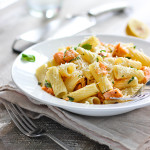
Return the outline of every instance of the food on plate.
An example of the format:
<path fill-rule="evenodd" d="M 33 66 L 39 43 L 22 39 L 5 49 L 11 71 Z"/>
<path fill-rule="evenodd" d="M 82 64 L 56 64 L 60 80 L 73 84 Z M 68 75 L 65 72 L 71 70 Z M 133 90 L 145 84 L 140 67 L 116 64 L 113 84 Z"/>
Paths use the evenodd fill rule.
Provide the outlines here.
<path fill-rule="evenodd" d="M 74 46 L 70 45 L 63 48 L 59 48 L 59 51 L 55 53 L 47 63 L 37 68 L 35 75 L 37 76 L 38 83 L 41 87 L 41 89 L 50 94 L 63 100 L 73 102 L 91 104 L 107 104 L 127 102 L 127 100 L 119 100 L 111 99 L 111 97 L 129 97 L 136 93 L 150 78 L 150 58 L 142 52 L 137 49 L 133 43 L 123 43 L 119 42 L 115 44 L 109 43 L 102 43 L 96 36 L 92 36 L 85 39 L 78 44 Z"/>
<path fill-rule="evenodd" d="M 130 19 L 127 25 L 126 29 L 126 33 L 129 35 L 137 37 L 144 39 L 146 39 L 149 35 L 149 27 L 145 24 L 142 22 L 135 19 Z"/>

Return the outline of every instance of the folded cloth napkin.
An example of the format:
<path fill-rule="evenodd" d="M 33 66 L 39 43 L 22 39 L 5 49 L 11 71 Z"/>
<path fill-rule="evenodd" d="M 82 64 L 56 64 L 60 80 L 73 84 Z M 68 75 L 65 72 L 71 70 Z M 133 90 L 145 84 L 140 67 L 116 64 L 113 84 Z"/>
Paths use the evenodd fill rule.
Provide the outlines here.
<path fill-rule="evenodd" d="M 133 150 L 137 149 L 141 150 L 148 149 L 150 148 L 150 107 L 147 107 L 136 110 L 133 111 L 128 113 L 116 116 L 104 117 L 93 117 L 83 116 L 71 113 L 56 107 L 52 106 L 48 106 L 35 102 L 37 101 L 30 98 L 29 98 L 22 93 L 15 85 L 12 81 L 5 83 L 7 82 L 2 83 L 2 79 L 0 85 L 0 100 L 5 106 L 5 102 L 8 101 L 17 104 L 23 108 L 30 110 L 34 113 L 34 112 L 39 113 L 38 117 L 43 116 L 43 115 L 48 117 L 56 121 L 64 126 L 81 133 L 82 134 L 100 143 L 100 144 L 104 144 L 108 145 L 111 149 L 116 150 Z"/>

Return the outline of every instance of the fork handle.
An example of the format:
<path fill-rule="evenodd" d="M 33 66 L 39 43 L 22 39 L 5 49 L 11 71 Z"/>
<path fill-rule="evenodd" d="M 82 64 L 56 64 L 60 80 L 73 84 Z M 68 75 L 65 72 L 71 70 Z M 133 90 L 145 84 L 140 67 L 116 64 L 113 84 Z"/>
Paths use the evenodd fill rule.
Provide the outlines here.
<path fill-rule="evenodd" d="M 65 150 L 73 150 L 73 149 L 67 146 L 65 145 L 67 144 L 65 144 L 57 138 L 55 137 L 51 134 L 44 133 L 43 136 L 47 136 L 48 137 L 56 143 Z"/>

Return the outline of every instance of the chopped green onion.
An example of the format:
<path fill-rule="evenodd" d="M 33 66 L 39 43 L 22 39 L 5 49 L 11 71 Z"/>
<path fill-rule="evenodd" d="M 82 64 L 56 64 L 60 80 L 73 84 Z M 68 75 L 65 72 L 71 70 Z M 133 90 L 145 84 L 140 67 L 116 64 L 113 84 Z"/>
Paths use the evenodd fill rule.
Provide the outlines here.
<path fill-rule="evenodd" d="M 99 62 L 99 58 L 96 58 L 96 61 Z"/>
<path fill-rule="evenodd" d="M 92 45 L 88 44 L 85 44 L 81 46 L 83 48 L 87 50 L 91 50 L 92 49 Z"/>
<path fill-rule="evenodd" d="M 137 46 L 132 47 L 135 49 L 136 47 Z"/>
<path fill-rule="evenodd" d="M 127 57 L 125 58 L 131 59 L 131 57 Z"/>
<path fill-rule="evenodd" d="M 114 84 L 114 80 L 112 83 Z"/>
<path fill-rule="evenodd" d="M 124 75 L 121 76 L 124 77 Z"/>
<path fill-rule="evenodd" d="M 100 50 L 100 52 L 106 52 L 106 50 Z"/>
<path fill-rule="evenodd" d="M 45 81 L 45 87 L 50 88 L 52 88 L 51 83 L 46 80 Z"/>
<path fill-rule="evenodd" d="M 70 60 L 69 62 L 80 59 L 80 57 L 76 57 L 76 58 Z"/>
<path fill-rule="evenodd" d="M 38 81 L 38 85 L 41 85 L 43 83 L 39 82 Z"/>
<path fill-rule="evenodd" d="M 128 82 L 128 84 L 134 80 L 134 76 L 132 76 L 132 77 Z"/>
<path fill-rule="evenodd" d="M 107 56 L 102 56 L 104 58 Z"/>
<path fill-rule="evenodd" d="M 65 55 L 67 50 L 65 50 L 64 55 L 63 59 L 64 57 L 65 59 Z"/>
<path fill-rule="evenodd" d="M 75 99 L 69 96 L 66 96 L 70 99 L 67 101 L 69 101 L 73 102 L 74 100 Z"/>
<path fill-rule="evenodd" d="M 78 75 L 78 77 L 83 77 L 83 75 Z"/>
<path fill-rule="evenodd" d="M 22 54 L 22 58 L 21 59 L 25 61 L 34 62 L 35 62 L 35 56 L 34 55 L 30 55 Z"/>

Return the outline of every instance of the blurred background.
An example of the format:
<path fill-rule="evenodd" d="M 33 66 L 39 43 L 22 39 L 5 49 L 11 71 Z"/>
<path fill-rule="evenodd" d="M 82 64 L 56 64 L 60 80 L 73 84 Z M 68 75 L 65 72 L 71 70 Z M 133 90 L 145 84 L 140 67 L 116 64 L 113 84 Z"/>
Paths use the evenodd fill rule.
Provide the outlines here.
<path fill-rule="evenodd" d="M 80 14 L 87 12 L 89 9 L 109 3 L 109 2 L 122 1 L 122 0 L 49 0 L 49 3 L 54 3 L 54 1 L 56 1 L 56 3 L 61 3 L 60 6 L 60 10 L 54 18 L 45 20 L 46 19 L 31 16 L 29 13 L 30 11 L 29 7 L 32 7 L 28 4 L 33 1 L 36 6 L 36 2 L 38 3 L 39 0 L 0 0 L 0 13 L 1 17 L 0 22 L 0 29 L 3 34 L 5 29 L 6 30 L 11 33 L 12 39 L 16 37 L 16 35 L 20 35 L 20 34 L 32 29 L 33 29 L 49 22 L 53 19 L 59 18 L 63 18 L 69 15 L 73 15 Z M 90 29 L 87 31 L 94 34 L 103 33 L 110 34 L 113 30 L 113 34 L 126 34 L 125 31 L 126 25 L 130 18 L 135 18 L 141 21 L 150 26 L 149 14 L 149 2 L 145 0 L 124 0 L 128 2 L 131 8 L 128 12 L 115 14 L 115 15 L 110 14 L 104 15 L 99 17 L 100 21 L 94 26 L 94 30 Z M 17 27 L 17 30 L 12 30 Z"/>

